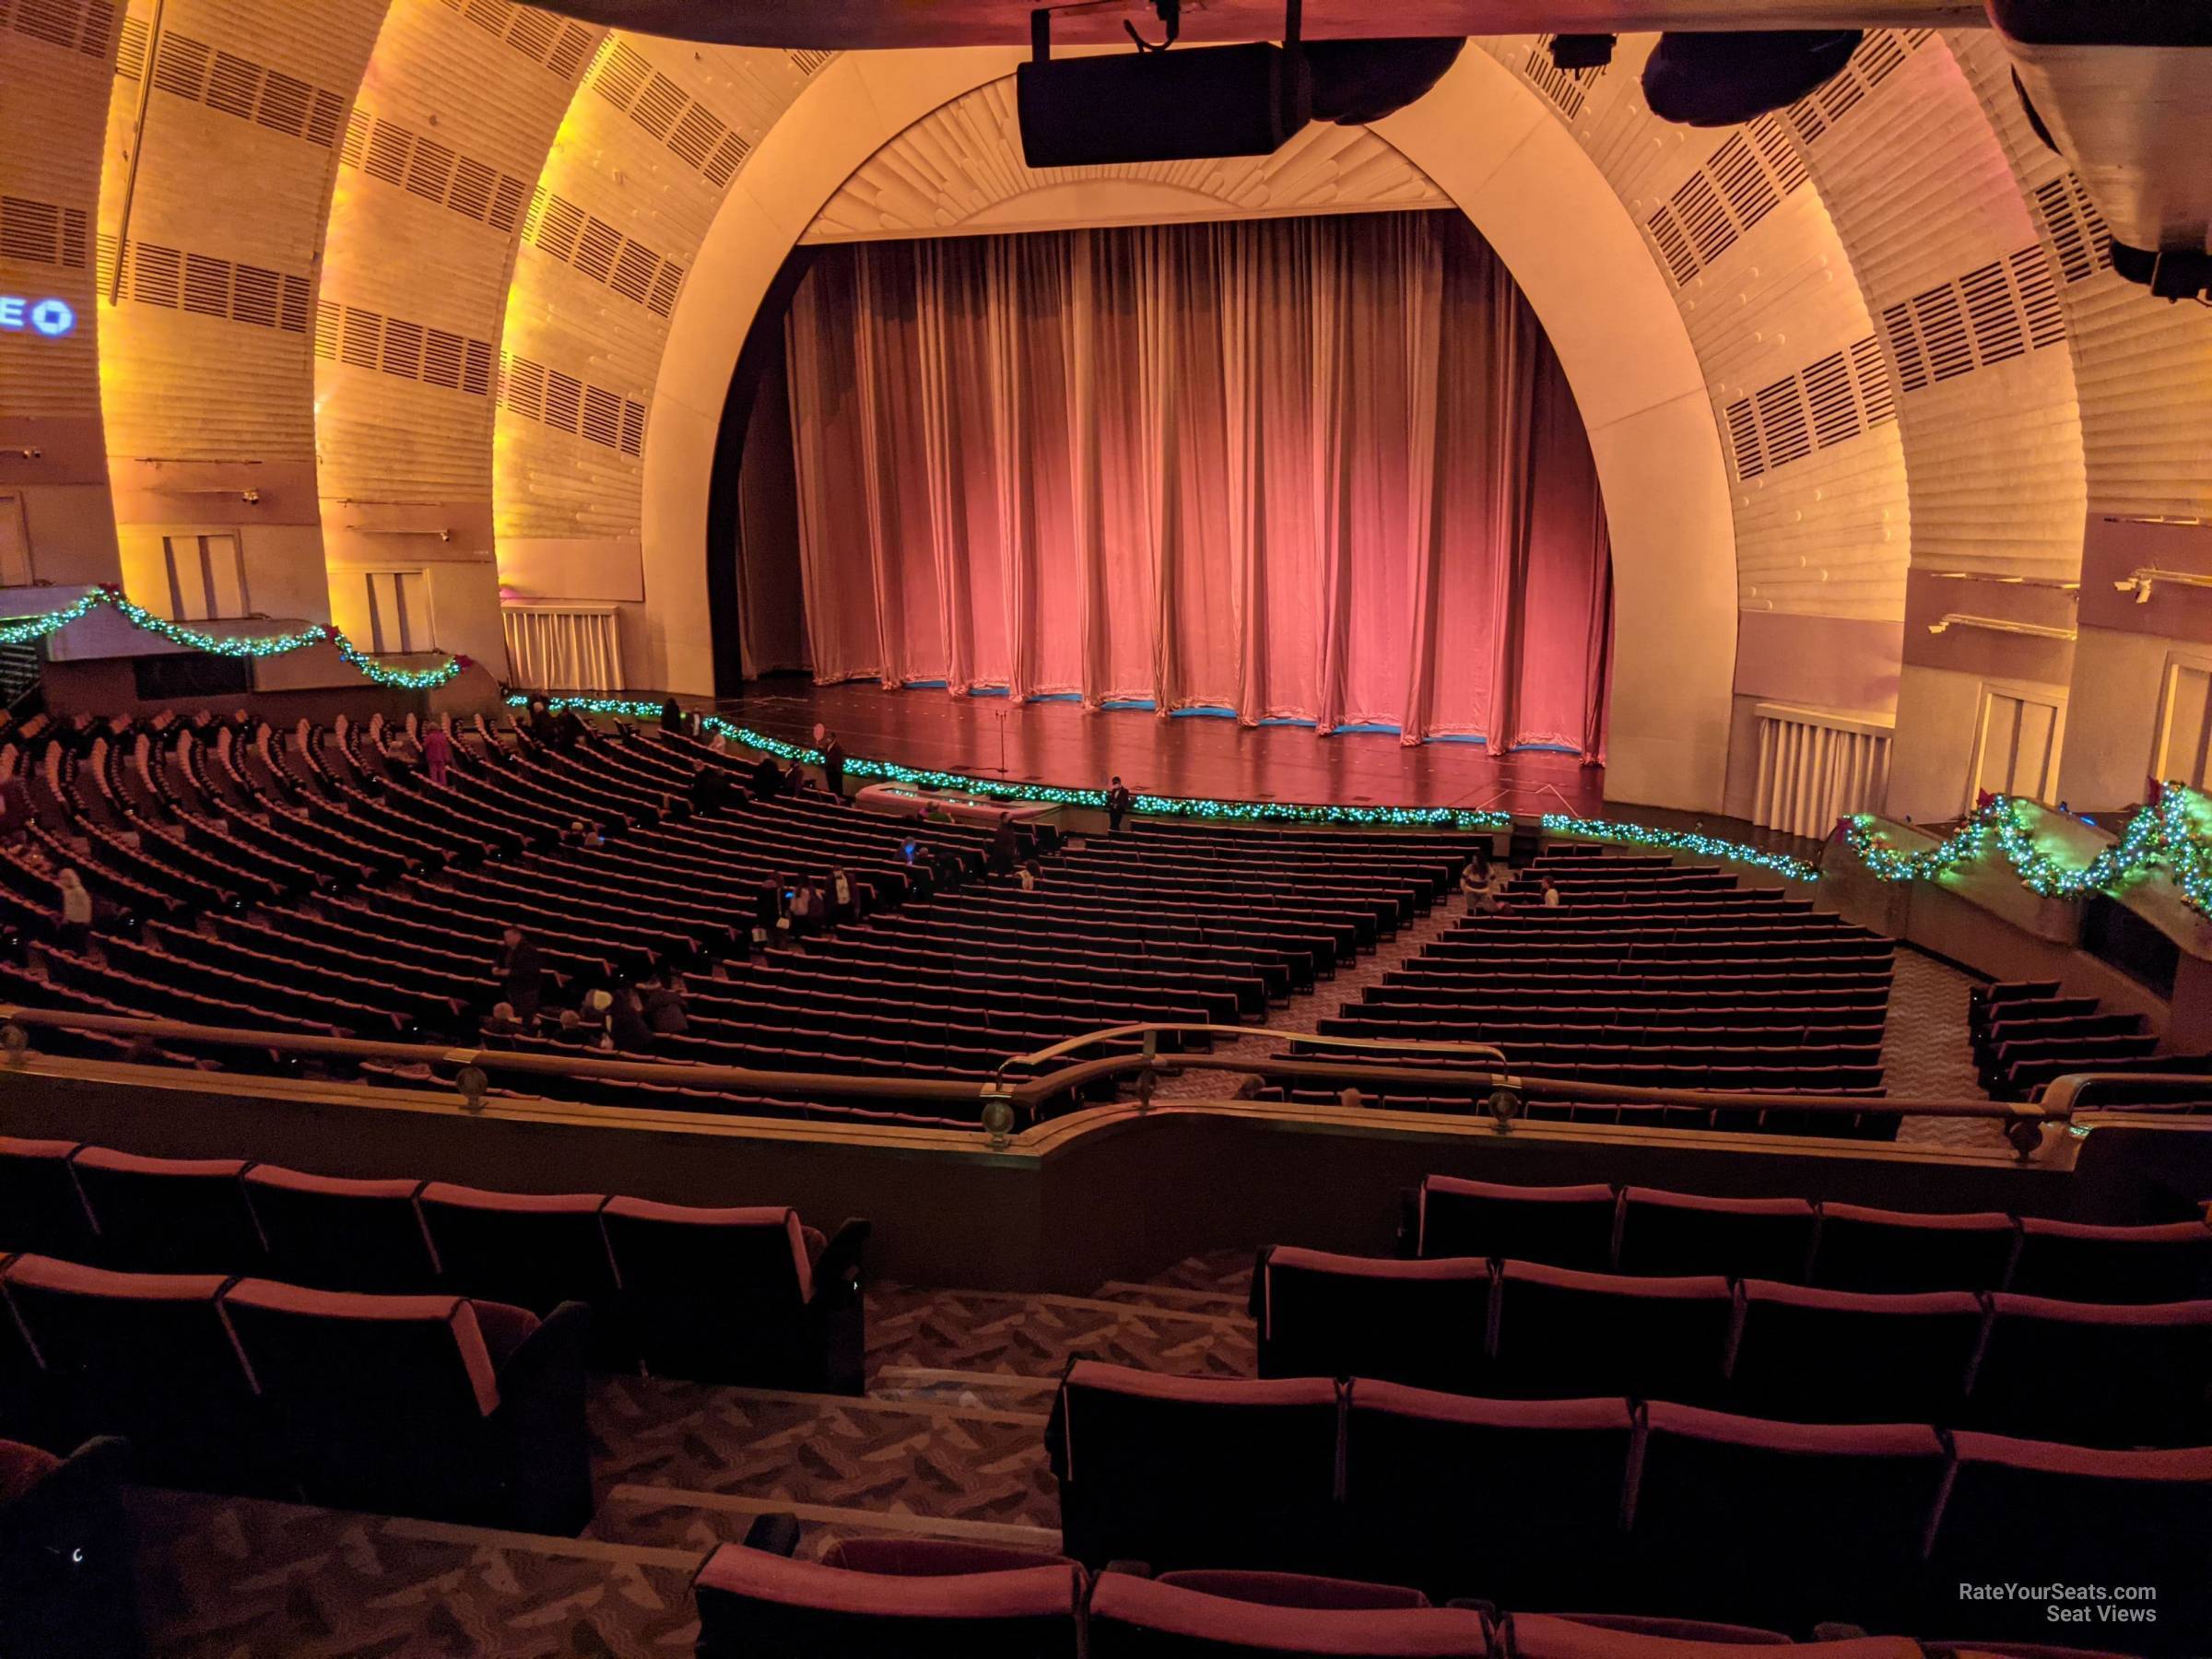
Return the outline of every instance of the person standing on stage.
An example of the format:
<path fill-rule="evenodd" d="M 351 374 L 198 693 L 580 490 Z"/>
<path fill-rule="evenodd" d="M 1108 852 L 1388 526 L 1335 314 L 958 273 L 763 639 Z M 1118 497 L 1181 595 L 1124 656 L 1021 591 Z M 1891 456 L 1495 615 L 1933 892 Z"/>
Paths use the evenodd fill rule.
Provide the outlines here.
<path fill-rule="evenodd" d="M 1112 777 L 1106 796 L 1106 808 L 1109 816 L 1110 832 L 1119 833 L 1124 818 L 1131 811 L 1133 804 L 1132 793 L 1124 786 L 1121 776 Z"/>

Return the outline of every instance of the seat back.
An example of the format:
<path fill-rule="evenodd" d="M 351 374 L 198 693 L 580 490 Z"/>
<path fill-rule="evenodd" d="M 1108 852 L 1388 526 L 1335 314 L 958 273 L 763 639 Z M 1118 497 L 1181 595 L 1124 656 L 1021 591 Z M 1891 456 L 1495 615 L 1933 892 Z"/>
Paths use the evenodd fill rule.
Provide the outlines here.
<path fill-rule="evenodd" d="M 281 1421 L 290 1465 L 310 1500 L 335 1506 L 452 1519 L 488 1518 L 499 1512 L 499 1461 L 490 1443 L 491 1418 L 500 1401 L 493 1362 L 471 1301 L 453 1296 L 385 1297 L 313 1290 L 254 1279 L 233 1285 L 222 1300 L 243 1355 Z"/>
<path fill-rule="evenodd" d="M 1834 1203 L 1823 1205 L 1811 1282 L 1825 1288 L 1877 1293 L 1907 1293 L 1927 1291 L 1991 1291 L 2004 1288 L 2019 1241 L 2019 1225 L 2004 1213 L 1916 1214 Z"/>
<path fill-rule="evenodd" d="M 806 1237 L 795 1210 L 783 1207 L 698 1208 L 617 1196 L 599 1212 L 616 1277 L 623 1329 L 653 1374 L 750 1385 L 808 1388 L 821 1386 L 822 1355 L 807 1314 L 813 1287 Z"/>
<path fill-rule="evenodd" d="M 138 1474 L 157 1483 L 248 1493 L 276 1489 L 275 1461 L 252 1377 L 220 1306 L 223 1277 L 128 1275 L 40 1256 L 19 1256 L 7 1267 L 4 1294 L 55 1386 L 72 1437 L 115 1433 L 133 1442 Z"/>
<path fill-rule="evenodd" d="M 235 1275 L 263 1270 L 264 1245 L 240 1179 L 248 1166 L 242 1159 L 176 1159 L 147 1157 L 88 1146 L 72 1159 L 74 1171 L 99 1233 L 99 1258 L 105 1265 L 124 1272 Z"/>
<path fill-rule="evenodd" d="M 1492 1266 L 1484 1257 L 1408 1261 L 1360 1258 L 1278 1245 L 1262 1254 L 1254 1289 L 1259 1374 L 1264 1377 L 1369 1377 L 1451 1391 L 1476 1392 L 1481 1386 Z"/>
<path fill-rule="evenodd" d="M 1123 1572 L 1101 1574 L 1091 1597 L 1088 1631 L 1089 1659 L 1201 1659 L 1205 1656 L 1273 1653 L 1309 1655 L 1395 1655 L 1405 1659 L 1481 1659 L 1489 1653 L 1489 1624 L 1480 1613 L 1459 1607 L 1324 1607 L 1270 1605 Z"/>
<path fill-rule="evenodd" d="M 1650 1407 L 1630 1527 L 1631 1571 L 1624 1577 L 1639 1610 L 1761 1625 L 1800 1632 L 1824 1618 L 1895 1629 L 1943 1481 L 1946 1461 L 1939 1435 L 1925 1426 L 1842 1426 L 1772 1422 L 1654 1402 Z"/>
<path fill-rule="evenodd" d="M 1502 1265 L 1492 1303 L 1492 1392 L 1508 1396 L 1576 1398 L 1621 1395 L 1702 1403 L 1714 1401 L 1721 1392 L 1735 1314 L 1735 1297 L 1721 1277 L 1653 1277 L 1584 1273 L 1510 1260 Z"/>
<path fill-rule="evenodd" d="M 2007 1288 L 2019 1294 L 2088 1302 L 2162 1302 L 2192 1300 L 2212 1291 L 2212 1228 L 2198 1220 L 2142 1227 L 2093 1225 L 2029 1218 L 2022 1219 L 2019 1252 Z"/>
<path fill-rule="evenodd" d="M 1345 1530 L 1349 1540 L 1343 1569 L 1369 1578 L 1416 1584 L 1435 1598 L 1471 1594 L 1507 1605 L 1566 1605 L 1589 1581 L 1617 1565 L 1636 1424 L 1625 1399 L 1514 1401 L 1462 1397 L 1361 1380 L 1351 1387 L 1347 1408 L 1344 1450 Z"/>
<path fill-rule="evenodd" d="M 1960 1584 L 2150 1586 L 2157 1600 L 2121 1605 L 2094 1638 L 2137 1653 L 2197 1653 L 2212 1623 L 2212 1576 L 2206 1571 L 2206 1540 L 2212 1537 L 2212 1448 L 2162 1451 L 2091 1450 L 1961 1431 L 1953 1437 L 1954 1463 L 1947 1494 L 1931 1538 L 1913 1628 L 1944 1632 L 1962 1624 L 1979 1636 L 2032 1641 L 2054 1634 L 2045 1600 L 1983 1599 L 1961 1606 Z"/>
<path fill-rule="evenodd" d="M 429 1290 L 438 1283 L 438 1265 L 413 1200 L 424 1182 L 407 1179 L 361 1180 L 314 1175 L 269 1164 L 253 1164 L 241 1177 L 267 1250 L 270 1274 L 286 1284 L 363 1294 L 404 1294 Z"/>
<path fill-rule="evenodd" d="M 1619 1272 L 1655 1276 L 1719 1275 L 1733 1278 L 1753 1277 L 1802 1284 L 1814 1240 L 1817 1213 L 1809 1202 L 1793 1198 L 1728 1200 L 1630 1186 L 1623 1193 L 1618 1258 Z"/>
<path fill-rule="evenodd" d="M 758 1654 L 834 1654 L 853 1659 L 1075 1659 L 1083 1583 L 1081 1569 L 1067 1561 L 1003 1570 L 920 1574 L 870 1571 L 788 1559 L 773 1552 L 724 1543 L 700 1568 L 693 1585 L 700 1620 L 700 1659 L 749 1659 Z"/>
<path fill-rule="evenodd" d="M 76 1261 L 88 1260 L 95 1243 L 91 1223 L 69 1165 L 79 1142 L 0 1136 L 0 1251 L 29 1252 Z"/>
<path fill-rule="evenodd" d="M 1064 1543 L 1068 1554 L 1094 1568 L 1114 1559 L 1146 1560 L 1157 1568 L 1250 1566 L 1294 1570 L 1328 1565 L 1335 1543 L 1339 1399 L 1336 1384 L 1324 1379 L 1248 1381 L 1158 1375 L 1081 1359 L 1065 1373 L 1047 1431 L 1053 1470 L 1060 1482 Z"/>
<path fill-rule="evenodd" d="M 564 1300 L 582 1301 L 594 1309 L 594 1324 L 611 1312 L 615 1297 L 614 1276 L 598 1215 L 608 1200 L 601 1194 L 520 1194 L 483 1190 L 434 1181 L 422 1188 L 416 1202 L 442 1271 L 443 1283 L 458 1294 L 525 1308 L 542 1317 Z"/>
<path fill-rule="evenodd" d="M 1963 1291 L 1875 1295 L 1749 1280 L 1742 1286 L 1743 1312 L 1728 1378 L 1728 1408 L 1755 1417 L 1830 1423 L 1955 1422 L 1986 1320 L 1982 1299 Z"/>
<path fill-rule="evenodd" d="M 2212 1300 L 2151 1304 L 2088 1304 L 2005 1293 L 1992 1298 L 1992 1320 L 1963 1415 L 1973 1427 L 1994 1432 L 2079 1445 L 2126 1446 L 2201 1444 L 2212 1439 Z"/>
<path fill-rule="evenodd" d="M 1514 1614 L 1501 1633 L 1497 1652 L 1520 1659 L 1750 1659 L 1759 1650 L 1777 1644 L 1794 1645 L 1773 1631 L 1660 1619 L 1586 1620 L 1580 1617 Z M 1923 1659 L 1923 1650 L 1916 1642 L 1899 1637 L 1865 1637 L 1819 1643 L 1819 1659 Z"/>
<path fill-rule="evenodd" d="M 1430 1175 L 1420 1187 L 1416 1253 L 1425 1257 L 1508 1257 L 1588 1271 L 1606 1271 L 1612 1264 L 1618 1197 L 1612 1188 L 1600 1184 L 1534 1187 Z"/>

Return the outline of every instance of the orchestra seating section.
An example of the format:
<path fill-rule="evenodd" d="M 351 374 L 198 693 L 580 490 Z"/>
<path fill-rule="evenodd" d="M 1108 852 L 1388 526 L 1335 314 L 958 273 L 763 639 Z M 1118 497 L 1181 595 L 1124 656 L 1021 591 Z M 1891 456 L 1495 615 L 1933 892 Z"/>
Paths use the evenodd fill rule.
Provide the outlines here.
<path fill-rule="evenodd" d="M 29 1005 L 288 1032 L 437 1041 L 473 1038 L 500 991 L 493 973 L 503 925 L 519 925 L 542 952 L 547 1018 L 591 992 L 665 969 L 685 975 L 687 1027 L 629 1056 L 882 1079 L 985 1082 L 1015 1057 L 1113 1025 L 1249 1021 L 1389 938 L 1453 889 L 1474 848 L 1467 836 L 1161 828 L 1076 849 L 1040 847 L 1033 889 L 1017 882 L 991 830 L 879 817 L 806 788 L 752 797 L 753 764 L 679 735 L 595 724 L 568 744 L 535 741 L 514 721 L 459 724 L 447 785 L 433 786 L 422 771 L 414 720 L 274 729 L 249 717 L 144 724 L 78 722 L 0 746 L 0 775 L 23 778 L 35 817 L 23 841 L 0 849 L 0 922 L 29 945 L 28 967 L 0 966 L 0 995 Z M 580 1100 L 969 1128 L 969 1109 L 892 1111 L 817 1088 L 801 1099 L 687 1088 L 673 1072 L 668 1085 L 536 1077 L 532 1088 Z M 780 926 L 755 942 L 762 896 L 804 881 L 830 893 L 841 871 L 853 891 L 850 912 L 794 949 Z M 153 1050 L 112 1036 L 44 1030 L 39 1040 L 68 1052 L 285 1069 L 267 1050 Z M 56 872 L 77 868 L 98 903 L 96 949 L 62 943 Z M 526 1025 L 496 1045 L 572 1054 L 554 1032 Z M 723 773 L 722 807 L 692 809 L 699 769 Z M 363 1075 L 404 1083 L 426 1074 L 370 1063 Z M 1134 1036 L 1096 1052 L 1136 1052 Z"/>
<path fill-rule="evenodd" d="M 1500 912 L 1467 915 L 1318 1027 L 1323 1034 L 1387 1040 L 1488 1042 L 1503 1049 L 1517 1075 L 1615 1085 L 1752 1092 L 1882 1093 L 1881 1046 L 1894 958 L 1893 943 L 1775 888 L 1749 888 L 1721 868 L 1566 844 L 1550 847 L 1512 877 Z M 1815 1121 L 1804 1112 L 1529 1102 L 1529 1116 L 1892 1135 L 1896 1119 L 1874 1113 Z M 1430 1084 L 1381 1083 L 1367 1090 L 1386 1103 L 1464 1109 L 1466 1097 Z M 1359 1056 L 1381 1063 L 1436 1064 L 1436 1056 L 1383 1049 Z M 1334 1092 L 1290 1089 L 1290 1099 L 1328 1100 Z M 1541 902 L 1547 881 L 1560 896 L 1556 909 Z"/>
<path fill-rule="evenodd" d="M 2160 1042 L 2139 1014 L 2104 1011 L 2098 997 L 2065 994 L 2055 979 L 1977 984 L 1969 994 L 1968 1033 L 1979 1082 L 1994 1099 L 2032 1100 L 2057 1077 L 2084 1072 L 2212 1074 L 2212 1055 L 2159 1053 Z M 2101 1084 L 2082 1098 L 2085 1104 L 2195 1102 L 2212 1106 L 2212 1075 L 2198 1084 Z"/>

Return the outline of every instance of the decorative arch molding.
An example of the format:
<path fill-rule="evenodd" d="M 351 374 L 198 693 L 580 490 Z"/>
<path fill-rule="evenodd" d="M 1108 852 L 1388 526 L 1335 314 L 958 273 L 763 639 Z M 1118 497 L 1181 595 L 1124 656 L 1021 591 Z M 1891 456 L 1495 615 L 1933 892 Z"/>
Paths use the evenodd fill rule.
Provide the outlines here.
<path fill-rule="evenodd" d="M 1725 771 L 1736 618 L 1734 537 L 1727 477 L 1703 375 L 1665 281 L 1611 189 L 1568 132 L 1547 117 L 1533 92 L 1485 54 L 1468 53 L 1428 98 L 1375 125 L 1379 135 L 1465 212 L 1513 270 L 1554 342 L 1581 406 L 1613 519 L 1618 616 L 1609 794 L 1626 801 L 1697 810 L 1719 809 Z M 645 441 L 642 527 L 656 683 L 700 691 L 712 683 L 706 583 L 707 489 L 724 402 L 747 334 L 778 268 L 830 200 L 883 145 L 936 110 L 1009 73 L 1022 54 L 1002 48 L 848 54 L 818 76 L 766 138 L 723 203 L 673 317 Z"/>

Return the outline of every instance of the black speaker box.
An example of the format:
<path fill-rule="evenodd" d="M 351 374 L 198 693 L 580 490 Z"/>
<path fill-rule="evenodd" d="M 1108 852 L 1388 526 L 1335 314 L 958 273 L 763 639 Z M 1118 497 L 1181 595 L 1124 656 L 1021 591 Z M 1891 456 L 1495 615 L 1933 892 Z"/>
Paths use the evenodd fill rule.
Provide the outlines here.
<path fill-rule="evenodd" d="M 1311 105 L 1310 81 L 1302 58 L 1273 43 L 1256 43 L 1106 56 L 1053 58 L 1020 64 L 1017 76 L 1018 109 L 1025 161 L 1033 169 L 1270 154 L 1308 122 Z"/>

